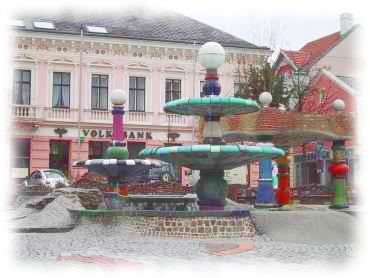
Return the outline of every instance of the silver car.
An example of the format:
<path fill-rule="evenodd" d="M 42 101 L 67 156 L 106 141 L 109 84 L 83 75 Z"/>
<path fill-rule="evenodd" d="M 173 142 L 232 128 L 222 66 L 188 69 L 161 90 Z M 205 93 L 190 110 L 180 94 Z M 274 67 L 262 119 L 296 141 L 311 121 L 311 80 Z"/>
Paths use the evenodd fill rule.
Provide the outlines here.
<path fill-rule="evenodd" d="M 44 169 L 42 170 L 37 170 L 33 172 L 32 173 L 29 177 L 27 177 L 23 184 L 25 188 L 31 188 L 35 186 L 43 186 L 48 187 L 52 189 L 54 189 L 58 186 L 70 186 L 70 183 L 63 173 L 63 172 L 60 171 L 55 169 Z"/>

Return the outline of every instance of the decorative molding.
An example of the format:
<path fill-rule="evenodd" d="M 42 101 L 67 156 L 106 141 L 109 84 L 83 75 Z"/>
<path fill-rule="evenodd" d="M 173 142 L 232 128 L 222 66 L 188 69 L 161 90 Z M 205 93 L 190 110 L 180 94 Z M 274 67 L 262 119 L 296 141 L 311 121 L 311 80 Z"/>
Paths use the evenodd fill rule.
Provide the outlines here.
<path fill-rule="evenodd" d="M 126 70 L 141 70 L 152 71 L 150 67 L 149 66 L 139 62 L 140 63 L 131 63 L 126 66 L 125 67 Z"/>
<path fill-rule="evenodd" d="M 36 59 L 30 56 L 23 53 L 24 54 L 19 54 L 13 57 L 12 60 L 18 62 L 25 62 L 36 63 Z"/>
<path fill-rule="evenodd" d="M 104 67 L 113 68 L 114 66 L 110 61 L 106 60 L 99 60 L 91 62 L 87 65 L 91 66 L 98 67 Z"/>
<path fill-rule="evenodd" d="M 74 61 L 66 57 L 62 57 L 54 59 L 48 62 L 51 64 L 63 64 L 74 65 L 75 63 Z"/>
<path fill-rule="evenodd" d="M 165 66 L 163 69 L 164 72 L 178 72 L 185 73 L 185 68 L 175 65 L 168 65 L 170 66 Z"/>

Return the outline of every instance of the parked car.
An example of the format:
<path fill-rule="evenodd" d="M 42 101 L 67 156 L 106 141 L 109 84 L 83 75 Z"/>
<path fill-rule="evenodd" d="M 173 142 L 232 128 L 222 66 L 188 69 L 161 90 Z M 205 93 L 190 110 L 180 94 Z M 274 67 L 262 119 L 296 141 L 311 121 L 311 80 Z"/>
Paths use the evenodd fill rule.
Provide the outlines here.
<path fill-rule="evenodd" d="M 134 175 L 126 179 L 127 182 L 132 183 L 147 183 L 159 181 L 168 182 L 175 181 L 176 179 L 176 172 L 175 167 L 171 164 L 166 162 L 160 161 L 159 160 L 160 166 L 158 167 L 154 167 L 143 172 L 137 175 Z"/>
<path fill-rule="evenodd" d="M 70 182 L 69 181 L 61 171 L 54 169 L 42 169 L 38 170 L 33 171 L 31 175 L 24 180 L 23 184 L 25 188 L 40 187 L 44 187 L 52 189 L 54 189 L 60 186 L 61 187 L 66 186 L 70 186 Z"/>

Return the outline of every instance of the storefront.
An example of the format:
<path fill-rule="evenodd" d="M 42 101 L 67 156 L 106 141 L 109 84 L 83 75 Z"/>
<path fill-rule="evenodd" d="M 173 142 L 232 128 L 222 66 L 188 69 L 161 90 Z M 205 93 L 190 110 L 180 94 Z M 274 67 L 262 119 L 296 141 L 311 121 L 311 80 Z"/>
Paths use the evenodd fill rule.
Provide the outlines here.
<path fill-rule="evenodd" d="M 12 177 L 17 179 L 19 178 L 23 178 L 29 175 L 30 171 L 30 160 L 31 152 L 30 154 L 31 146 L 31 139 L 29 138 L 16 138 L 12 139 L 12 146 L 11 153 L 12 155 L 11 174 Z"/>
<path fill-rule="evenodd" d="M 112 130 L 108 128 L 81 128 L 80 133 L 76 127 L 69 127 L 57 128 L 44 126 L 32 129 L 16 129 L 17 137 L 12 140 L 13 152 L 12 171 L 11 176 L 14 178 L 24 178 L 37 169 L 45 169 L 47 168 L 58 169 L 64 172 L 66 176 L 73 179 L 85 173 L 85 169 L 78 169 L 72 168 L 72 163 L 77 160 L 96 159 L 103 158 L 106 150 L 111 145 Z M 130 127 L 126 126 L 125 141 L 130 154 L 129 159 L 137 159 L 140 151 L 147 147 L 154 146 L 162 146 L 168 143 L 167 128 L 159 129 L 145 129 L 138 127 Z M 191 140 L 191 130 L 186 131 L 179 131 L 178 144 L 188 144 Z"/>

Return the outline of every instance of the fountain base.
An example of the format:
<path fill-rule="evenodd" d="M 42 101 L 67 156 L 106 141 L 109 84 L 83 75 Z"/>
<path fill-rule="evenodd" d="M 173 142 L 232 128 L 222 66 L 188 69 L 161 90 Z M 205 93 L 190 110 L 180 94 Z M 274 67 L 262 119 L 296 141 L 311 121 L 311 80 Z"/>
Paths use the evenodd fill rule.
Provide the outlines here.
<path fill-rule="evenodd" d="M 200 170 L 200 178 L 195 186 L 197 195 L 199 200 L 198 203 L 200 210 L 223 210 L 225 205 L 225 198 L 227 194 L 227 183 L 224 177 L 224 170 Z"/>

